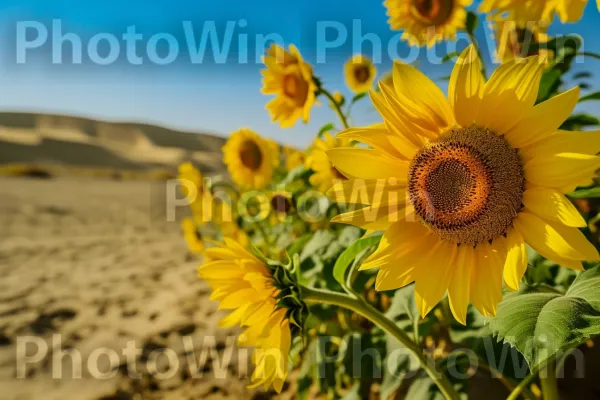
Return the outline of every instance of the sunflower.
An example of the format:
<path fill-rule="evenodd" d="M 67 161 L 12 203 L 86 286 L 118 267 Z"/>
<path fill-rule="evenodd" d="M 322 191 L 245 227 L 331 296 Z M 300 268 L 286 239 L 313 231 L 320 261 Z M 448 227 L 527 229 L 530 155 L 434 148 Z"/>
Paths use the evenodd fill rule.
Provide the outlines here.
<path fill-rule="evenodd" d="M 272 177 L 274 168 L 279 163 L 279 159 L 273 152 L 273 144 L 272 142 L 262 138 L 256 133 L 248 129 L 240 129 L 239 131 L 232 133 L 227 143 L 223 146 L 224 162 L 234 182 L 241 187 L 249 189 L 259 189 L 267 185 L 270 181 Z"/>
<path fill-rule="evenodd" d="M 426 44 L 429 48 L 437 42 L 446 39 L 454 40 L 457 30 L 465 29 L 467 13 L 465 8 L 471 4 L 472 0 L 385 0 L 384 4 L 387 9 L 388 22 L 393 30 L 405 30 L 401 38 L 413 46 L 420 46 Z"/>
<path fill-rule="evenodd" d="M 292 127 L 300 117 L 305 123 L 309 122 L 311 109 L 315 102 L 317 87 L 313 80 L 312 67 L 304 61 L 296 46 L 290 45 L 289 52 L 274 43 L 267 51 L 263 59 L 266 68 L 261 71 L 263 78 L 262 94 L 277 96 L 265 106 L 271 115 L 274 122 L 279 121 L 282 128 Z"/>
<path fill-rule="evenodd" d="M 552 22 L 555 13 L 557 13 L 562 23 L 572 22 L 576 22 L 580 20 L 588 0 L 483 0 L 479 9 L 480 12 L 485 13 L 492 12 L 492 18 L 497 16 L 511 20 L 516 22 L 519 27 L 526 27 L 532 23 L 539 23 L 539 21 Z M 600 11 L 600 0 L 598 0 L 598 7 Z"/>
<path fill-rule="evenodd" d="M 322 138 L 318 138 L 314 141 L 310 155 L 307 160 L 307 164 L 315 173 L 309 177 L 310 183 L 320 191 L 325 192 L 333 185 L 335 180 L 346 180 L 347 178 L 337 169 L 332 165 L 327 156 L 326 150 L 349 145 L 349 140 L 341 138 L 337 136 L 335 137 L 326 132 Z"/>
<path fill-rule="evenodd" d="M 552 50 L 545 49 L 541 49 L 534 51 L 536 45 L 547 43 L 550 39 L 545 30 L 537 24 L 532 24 L 527 28 L 517 27 L 513 21 L 503 20 L 494 21 L 494 31 L 497 42 L 497 60 L 503 62 L 507 62 L 517 58 L 534 55 L 540 55 L 545 56 L 549 59 L 554 56 Z"/>
<path fill-rule="evenodd" d="M 213 199 L 210 190 L 204 185 L 202 173 L 189 161 L 178 166 L 178 174 L 177 178 L 181 184 L 181 191 L 184 196 L 188 197 L 192 197 L 195 189 L 195 197 L 189 199 L 190 203 L 189 205 L 196 219 L 203 222 L 208 222 L 211 218 L 211 208 L 213 203 Z"/>
<path fill-rule="evenodd" d="M 286 146 L 283 151 L 285 158 L 285 166 L 286 170 L 290 171 L 300 166 L 305 164 L 306 156 L 305 152 L 296 149 L 288 146 Z"/>
<path fill-rule="evenodd" d="M 196 223 L 193 218 L 183 218 L 181 225 L 185 241 L 187 245 L 190 252 L 197 254 L 201 254 L 205 249 L 205 243 Z"/>
<path fill-rule="evenodd" d="M 219 309 L 234 310 L 219 323 L 218 327 L 230 327 L 238 325 L 246 328 L 238 340 L 238 345 L 255 347 L 252 359 L 256 367 L 251 378 L 252 382 L 251 387 L 257 387 L 261 385 L 266 389 L 272 385 L 277 392 L 281 391 L 288 373 L 288 356 L 292 338 L 292 330 L 284 308 L 279 307 L 278 298 L 281 290 L 277 288 L 271 268 L 231 239 L 225 238 L 224 243 L 218 247 L 206 249 L 206 253 L 211 260 L 198 268 L 199 276 L 207 281 L 213 291 L 210 299 L 220 301 Z"/>
<path fill-rule="evenodd" d="M 527 266 L 526 243 L 547 259 L 569 268 L 582 271 L 582 260 L 600 260 L 596 249 L 577 228 L 587 226 L 585 221 L 564 194 L 589 181 L 600 166 L 600 132 L 566 132 L 557 130 L 573 110 L 579 98 L 578 86 L 534 107 L 545 62 L 536 56 L 501 64 L 486 83 L 481 74 L 481 63 L 472 45 L 460 56 L 451 75 L 448 101 L 437 86 L 415 68 L 398 62 L 394 66 L 394 86 L 381 85 L 381 94 L 371 91 L 371 99 L 384 120 L 384 127 L 350 129 L 337 135 L 367 144 L 372 148 L 339 148 L 326 151 L 330 160 L 343 173 L 355 179 L 335 185 L 329 193 L 339 201 L 364 204 L 365 208 L 337 216 L 332 221 L 385 231 L 378 249 L 363 265 L 363 269 L 380 267 L 376 285 L 377 290 L 390 290 L 415 282 L 415 299 L 423 317 L 437 304 L 447 291 L 451 309 L 457 320 L 464 324 L 469 300 L 484 316 L 494 315 L 502 294 L 502 279 L 509 289 L 516 290 Z M 371 199 L 355 195 L 359 190 Z"/>
<path fill-rule="evenodd" d="M 292 193 L 284 190 L 276 190 L 268 193 L 268 197 L 270 201 L 270 206 L 271 210 L 270 215 L 270 221 L 271 225 L 275 225 L 280 222 L 285 222 L 290 213 L 294 207 L 294 203 Z"/>
<path fill-rule="evenodd" d="M 376 68 L 370 59 L 362 55 L 358 54 L 351 57 L 344 66 L 346 83 L 352 92 L 357 93 L 362 93 L 366 92 L 372 88 L 377 72 Z"/>

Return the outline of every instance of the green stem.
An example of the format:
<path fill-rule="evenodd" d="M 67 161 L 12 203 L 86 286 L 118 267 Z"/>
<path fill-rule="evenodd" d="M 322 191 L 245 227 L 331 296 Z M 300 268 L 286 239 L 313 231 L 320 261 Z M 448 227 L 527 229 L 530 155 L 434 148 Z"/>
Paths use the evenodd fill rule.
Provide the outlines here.
<path fill-rule="evenodd" d="M 540 376 L 540 382 L 544 400 L 559 400 L 556 371 L 556 365 L 554 361 L 547 364 L 545 372 L 545 377 Z"/>
<path fill-rule="evenodd" d="M 527 391 L 527 388 L 537 376 L 535 373 L 531 373 L 533 374 L 528 375 L 524 380 L 520 382 L 507 398 L 507 400 L 516 400 L 520 396 L 522 392 Z"/>
<path fill-rule="evenodd" d="M 349 125 L 346 117 L 342 110 L 340 105 L 328 91 L 322 88 L 320 88 L 318 93 L 325 95 L 330 101 L 333 105 L 336 112 L 341 122 L 345 129 L 349 129 L 350 127 Z"/>
<path fill-rule="evenodd" d="M 595 53 L 589 52 L 578 52 L 577 55 L 580 56 L 586 56 L 594 58 L 600 60 L 600 55 Z"/>
<path fill-rule="evenodd" d="M 485 64 L 480 47 L 479 46 L 474 35 L 470 33 L 469 32 L 469 37 L 471 42 L 475 48 L 478 56 L 481 61 L 481 66 L 482 64 L 481 70 L 484 80 L 487 79 L 487 74 Z"/>
<path fill-rule="evenodd" d="M 447 399 L 455 400 L 460 397 L 446 376 L 435 370 L 434 364 L 429 362 L 419 346 L 415 343 L 411 341 L 407 334 L 394 323 L 379 311 L 360 299 L 356 299 L 344 294 L 302 287 L 303 300 L 307 303 L 316 303 L 329 304 L 339 306 L 355 312 L 360 315 L 368 319 L 395 338 L 410 351 L 413 356 L 418 359 L 422 367 Z"/>
<path fill-rule="evenodd" d="M 268 246 L 269 246 L 272 244 L 269 239 L 269 237 L 260 222 L 258 222 L 254 224 L 254 225 L 260 233 L 263 238 L 263 239 Z"/>

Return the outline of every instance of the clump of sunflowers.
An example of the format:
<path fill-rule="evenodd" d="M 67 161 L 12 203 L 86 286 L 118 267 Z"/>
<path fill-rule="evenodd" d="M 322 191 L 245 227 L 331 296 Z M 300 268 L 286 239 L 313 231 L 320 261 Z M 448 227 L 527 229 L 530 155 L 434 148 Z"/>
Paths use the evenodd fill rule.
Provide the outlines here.
<path fill-rule="evenodd" d="M 364 55 L 353 55 L 341 71 L 353 96 L 349 101 L 339 92 L 331 92 L 295 47 L 270 46 L 264 57 L 263 93 L 273 97 L 265 108 L 282 128 L 309 122 L 312 109 L 320 102 L 328 104 L 339 121 L 319 128 L 310 147 L 303 150 L 282 146 L 245 127 L 231 134 L 222 152 L 231 179 L 207 179 L 190 163 L 180 166 L 181 191 L 190 201 L 191 216 L 181 225 L 190 250 L 204 259 L 198 273 L 214 289 L 211 297 L 230 312 L 219 325 L 243 327 L 238 344 L 254 347 L 252 385 L 281 392 L 287 379 L 294 379 L 290 390 L 301 398 L 386 399 L 404 393 L 407 398 L 460 398 L 483 381 L 482 375 L 497 380 L 508 397 L 557 399 L 557 378 L 567 358 L 600 333 L 600 274 L 598 246 L 599 196 L 595 172 L 600 168 L 600 132 L 588 129 L 600 123 L 595 116 L 572 113 L 578 102 L 600 100 L 598 93 L 581 96 L 581 85 L 567 85 L 566 78 L 576 56 L 599 57 L 581 51 L 582 39 L 576 36 L 553 38 L 546 33 L 556 14 L 562 23 L 580 20 L 586 1 L 482 1 L 479 10 L 493 26 L 497 45 L 493 55 L 498 64 L 489 76 L 475 37 L 479 15 L 469 8 L 471 0 L 385 0 L 390 24 L 411 46 L 431 45 L 465 31 L 474 42 L 460 53 L 448 54 L 444 62 L 454 61 L 446 94 L 416 67 L 395 61 L 392 70 L 378 79 L 375 65 Z M 352 106 L 369 98 L 381 121 L 367 127 L 350 125 Z M 501 357 L 526 368 L 510 368 L 496 360 Z"/>

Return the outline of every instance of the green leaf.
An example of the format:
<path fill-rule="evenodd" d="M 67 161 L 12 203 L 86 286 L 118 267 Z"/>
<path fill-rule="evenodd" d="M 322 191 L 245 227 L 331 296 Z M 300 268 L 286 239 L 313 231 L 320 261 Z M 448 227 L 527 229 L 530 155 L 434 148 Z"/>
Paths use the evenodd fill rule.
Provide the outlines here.
<path fill-rule="evenodd" d="M 596 126 L 600 125 L 600 120 L 596 117 L 586 114 L 575 114 L 570 117 L 561 125 L 560 129 L 565 130 L 573 131 L 574 130 L 581 130 L 581 128 L 586 127 Z"/>
<path fill-rule="evenodd" d="M 334 266 L 333 274 L 336 281 L 343 285 L 345 284 L 345 276 L 347 268 L 348 268 L 358 255 L 368 248 L 378 244 L 382 235 L 375 235 L 362 238 L 351 244 L 338 258 Z"/>
<path fill-rule="evenodd" d="M 524 356 L 532 370 L 543 365 L 547 361 L 558 355 L 558 353 L 577 346 L 593 336 L 600 334 L 600 267 L 597 266 L 579 274 L 565 295 L 554 293 L 518 293 L 507 295 L 498 307 L 497 316 L 490 319 L 490 330 L 497 336 L 513 346 Z"/>
<path fill-rule="evenodd" d="M 585 71 L 577 73 L 572 77 L 575 79 L 585 79 L 593 77 L 591 76 L 593 75 L 589 72 Z"/>
<path fill-rule="evenodd" d="M 561 83 L 561 77 L 563 72 L 558 69 L 551 69 L 544 72 L 541 79 L 538 94 L 537 103 L 543 102 L 551 97 L 558 92 L 558 89 Z"/>
<path fill-rule="evenodd" d="M 544 43 L 535 43 L 530 46 L 532 53 L 536 53 L 540 50 L 544 50 L 546 49 L 553 50 L 556 54 L 561 53 L 576 53 L 581 47 L 583 43 L 583 39 L 580 35 L 574 34 L 564 36 L 556 37 L 549 41 Z"/>
<path fill-rule="evenodd" d="M 335 129 L 335 125 L 332 123 L 328 123 L 323 126 L 322 126 L 317 135 L 319 138 L 323 136 L 325 133 L 334 129 Z"/>
<path fill-rule="evenodd" d="M 414 285 L 409 285 L 399 289 L 395 293 L 389 308 L 386 314 L 387 317 L 395 321 L 397 321 L 404 316 L 408 318 L 409 324 L 399 324 L 403 329 L 408 326 L 412 325 L 412 323 L 419 320 L 420 316 L 414 297 Z"/>
<path fill-rule="evenodd" d="M 352 105 L 363 98 L 367 96 L 367 92 L 363 92 L 355 95 L 351 100 L 350 105 Z"/>
<path fill-rule="evenodd" d="M 478 15 L 471 11 L 470 10 L 467 14 L 466 26 L 466 30 L 470 35 L 474 35 L 476 29 L 478 25 Z"/>
<path fill-rule="evenodd" d="M 600 91 L 598 91 L 587 95 L 580 98 L 579 102 L 581 102 L 593 100 L 600 100 Z"/>
<path fill-rule="evenodd" d="M 459 53 L 455 51 L 452 51 L 444 56 L 442 59 L 442 63 L 445 63 L 450 61 L 455 58 L 457 58 L 459 57 Z"/>
<path fill-rule="evenodd" d="M 326 251 L 330 244 L 336 240 L 336 236 L 333 232 L 326 230 L 318 230 L 306 244 L 300 255 L 300 260 L 303 261 L 309 257 L 315 254 L 321 254 Z"/>
<path fill-rule="evenodd" d="M 312 238 L 313 234 L 314 233 L 306 233 L 299 238 L 290 246 L 288 250 L 288 254 L 290 258 L 301 251 L 303 246 Z"/>
<path fill-rule="evenodd" d="M 574 192 L 567 194 L 568 197 L 573 199 L 590 198 L 600 198 L 600 187 L 594 187 L 588 189 L 578 190 Z"/>

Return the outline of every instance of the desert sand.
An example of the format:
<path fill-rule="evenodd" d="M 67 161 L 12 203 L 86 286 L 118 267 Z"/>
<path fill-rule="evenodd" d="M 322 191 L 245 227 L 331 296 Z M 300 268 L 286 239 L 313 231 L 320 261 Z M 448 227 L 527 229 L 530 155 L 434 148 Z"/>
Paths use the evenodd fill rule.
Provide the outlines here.
<path fill-rule="evenodd" d="M 269 394 L 247 390 L 248 351 L 234 349 L 235 331 L 215 327 L 222 314 L 209 298 L 210 290 L 196 275 L 197 259 L 189 254 L 179 232 L 179 222 L 166 222 L 164 207 L 164 183 L 126 181 L 58 179 L 48 180 L 13 178 L 2 178 L 0 182 L 0 358 L 0 398 L 8 400 L 33 400 L 226 399 L 271 398 Z M 22 363 L 44 347 L 37 343 L 22 344 L 25 336 L 35 336 L 49 345 L 47 355 L 39 362 Z M 131 340 L 141 351 L 132 366 L 127 364 L 123 350 Z M 171 378 L 159 380 L 148 368 L 150 358 L 156 362 L 159 375 L 170 371 L 175 361 L 180 364 Z M 70 348 L 81 356 L 83 367 L 73 366 L 72 356 L 52 357 Z M 106 349 L 112 349 L 119 357 L 113 369 Z M 166 355 L 151 351 L 167 347 L 176 360 L 170 360 Z M 90 359 L 95 360 L 94 370 L 87 367 Z M 25 377 L 18 380 L 18 364 Z M 62 374 L 62 379 L 52 379 L 55 374 Z M 191 351 L 183 342 L 193 343 Z M 54 341 L 59 334 L 61 342 Z"/>

